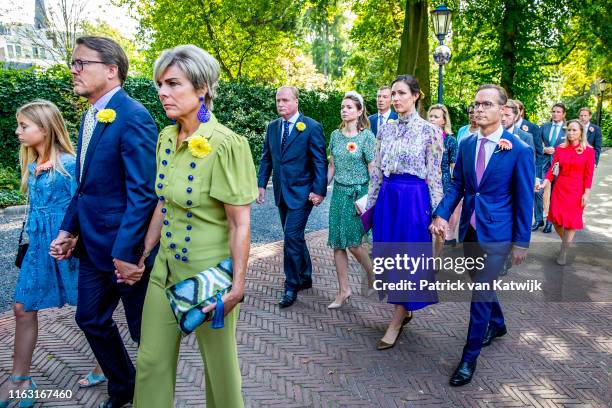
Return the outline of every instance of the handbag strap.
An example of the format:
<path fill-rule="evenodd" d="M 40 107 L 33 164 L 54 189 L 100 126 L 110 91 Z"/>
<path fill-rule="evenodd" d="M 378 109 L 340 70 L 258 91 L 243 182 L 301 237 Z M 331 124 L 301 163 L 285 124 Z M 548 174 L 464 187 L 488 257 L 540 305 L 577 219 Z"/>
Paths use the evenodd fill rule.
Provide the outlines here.
<path fill-rule="evenodd" d="M 21 245 L 23 241 L 23 236 L 26 223 L 28 218 L 29 202 L 29 193 L 26 199 L 26 203 L 24 207 L 24 216 L 21 228 L 18 245 Z"/>

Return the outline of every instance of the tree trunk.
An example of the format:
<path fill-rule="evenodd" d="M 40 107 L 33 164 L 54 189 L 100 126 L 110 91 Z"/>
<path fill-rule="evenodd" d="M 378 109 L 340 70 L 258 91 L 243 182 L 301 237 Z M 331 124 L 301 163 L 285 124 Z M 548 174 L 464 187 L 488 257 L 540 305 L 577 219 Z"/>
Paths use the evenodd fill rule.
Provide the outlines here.
<path fill-rule="evenodd" d="M 517 18 L 520 18 L 521 6 L 517 0 L 506 0 L 504 4 L 502 23 L 499 28 L 499 34 L 501 54 L 501 73 L 500 84 L 507 92 L 509 98 L 512 98 L 515 93 L 514 84 L 515 79 L 517 58 L 516 54 L 517 50 L 516 44 L 517 28 Z"/>
<path fill-rule="evenodd" d="M 403 30 L 401 41 L 400 53 L 397 74 L 409 74 L 416 77 L 425 96 L 421 101 L 421 114 L 431 103 L 431 96 L 429 72 L 430 68 L 429 39 L 429 28 L 428 23 L 429 19 L 428 0 L 406 0 L 405 15 Z"/>

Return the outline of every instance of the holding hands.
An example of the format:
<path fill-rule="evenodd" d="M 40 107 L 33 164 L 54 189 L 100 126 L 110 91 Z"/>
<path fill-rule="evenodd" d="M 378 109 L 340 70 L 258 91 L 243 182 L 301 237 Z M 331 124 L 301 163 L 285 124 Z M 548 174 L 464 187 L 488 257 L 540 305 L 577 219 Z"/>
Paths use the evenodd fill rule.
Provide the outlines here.
<path fill-rule="evenodd" d="M 314 206 L 317 206 L 321 204 L 325 198 L 326 197 L 317 194 L 313 192 L 312 191 L 309 195 L 308 199 L 312 202 Z"/>
<path fill-rule="evenodd" d="M 70 258 L 75 247 L 78 239 L 78 237 L 73 235 L 68 232 L 60 230 L 56 239 L 52 241 L 50 246 L 49 255 L 55 259 L 62 260 Z"/>
<path fill-rule="evenodd" d="M 436 216 L 430 226 L 429 225 L 429 230 L 431 234 L 436 236 L 440 239 L 444 240 L 446 232 L 448 225 L 448 221 L 438 216 Z"/>
<path fill-rule="evenodd" d="M 117 278 L 117 283 L 125 283 L 129 285 L 132 285 L 138 282 L 142 277 L 144 273 L 145 267 L 144 262 L 145 258 L 143 255 L 140 259 L 138 264 L 133 264 L 114 258 L 113 262 L 115 266 L 115 274 Z"/>

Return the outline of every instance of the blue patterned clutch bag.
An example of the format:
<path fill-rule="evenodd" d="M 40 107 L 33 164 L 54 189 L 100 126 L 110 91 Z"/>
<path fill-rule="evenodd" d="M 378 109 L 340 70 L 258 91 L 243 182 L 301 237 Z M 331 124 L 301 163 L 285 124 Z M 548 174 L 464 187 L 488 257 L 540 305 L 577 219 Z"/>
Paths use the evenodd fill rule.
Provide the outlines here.
<path fill-rule="evenodd" d="M 179 282 L 165 290 L 167 296 L 180 329 L 186 335 L 192 332 L 203 323 L 212 319 L 211 327 L 215 329 L 224 328 L 224 305 L 221 297 L 231 289 L 233 271 L 231 258 L 227 258 L 214 267 L 209 268 L 192 277 Z M 216 307 L 212 312 L 202 313 L 204 308 L 216 302 Z"/>

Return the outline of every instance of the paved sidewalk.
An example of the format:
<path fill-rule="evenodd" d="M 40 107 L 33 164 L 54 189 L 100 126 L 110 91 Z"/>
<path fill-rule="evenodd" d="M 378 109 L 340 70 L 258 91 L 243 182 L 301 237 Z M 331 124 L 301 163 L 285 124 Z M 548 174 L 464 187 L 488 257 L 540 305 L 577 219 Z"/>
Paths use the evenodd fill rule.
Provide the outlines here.
<path fill-rule="evenodd" d="M 528 262 L 521 267 L 512 269 L 509 276 L 537 279 L 545 281 L 545 291 L 536 294 L 504 293 L 501 297 L 509 333 L 482 352 L 474 380 L 467 386 L 453 389 L 446 384 L 461 354 L 469 318 L 469 302 L 445 301 L 417 313 L 394 348 L 382 352 L 374 349 L 383 334 L 391 315 L 391 307 L 374 299 L 355 296 L 350 305 L 331 311 L 326 308 L 333 298 L 337 287 L 332 252 L 326 245 L 326 230 L 310 233 L 307 238 L 314 264 L 314 288 L 301 293 L 295 306 L 281 310 L 276 305 L 282 291 L 282 242 L 259 245 L 252 249 L 246 287 L 247 295 L 241 311 L 237 334 L 245 403 L 249 407 L 521 407 L 609 407 L 612 400 L 612 245 L 610 187 L 612 183 L 612 155 L 607 151 L 598 170 L 592 195 L 592 204 L 585 215 L 588 227 L 577 239 L 584 242 L 572 250 L 572 265 L 562 269 L 555 267 L 553 261 L 559 240 L 551 234 L 536 233 Z M 32 372 L 41 390 L 69 389 L 74 393 L 71 400 L 52 399 L 36 406 L 53 407 L 92 407 L 107 395 L 104 385 L 82 391 L 75 384 L 94 364 L 91 352 L 74 321 L 74 309 L 64 308 L 40 313 L 39 323 L 41 331 Z M 184 338 L 178 369 L 176 407 L 204 406 L 203 367 L 194 338 Z M 14 325 L 12 315 L 8 311 L 0 316 L 0 381 L 8 375 L 11 359 Z M 353 292 L 360 292 L 361 274 L 355 263 L 351 263 L 350 281 Z M 122 311 L 116 314 L 121 332 L 128 343 L 133 358 L 136 350 L 129 338 Z M 552 301 L 559 292 L 566 301 Z"/>

